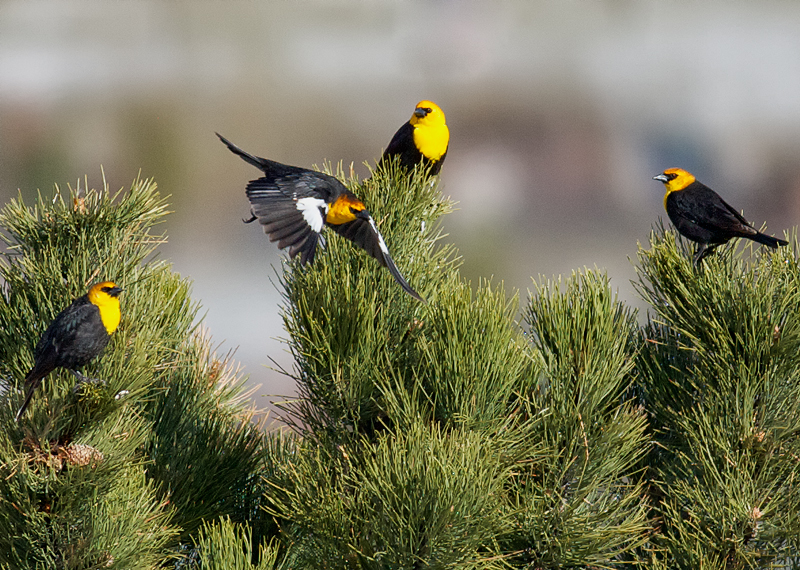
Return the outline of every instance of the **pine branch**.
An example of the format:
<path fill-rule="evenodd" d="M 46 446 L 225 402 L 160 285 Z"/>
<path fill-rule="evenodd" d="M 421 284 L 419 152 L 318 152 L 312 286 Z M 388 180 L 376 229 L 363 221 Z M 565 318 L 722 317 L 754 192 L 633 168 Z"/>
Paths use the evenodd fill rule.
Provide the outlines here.
<path fill-rule="evenodd" d="M 518 459 L 508 496 L 517 524 L 505 539 L 506 549 L 518 553 L 513 560 L 517 566 L 568 567 L 583 565 L 608 568 L 636 559 L 635 550 L 646 541 L 650 528 L 644 494 L 645 484 L 638 464 L 648 449 L 645 417 L 627 398 L 631 380 L 636 332 L 635 315 L 615 298 L 604 275 L 590 272 L 574 274 L 569 280 L 536 284 L 526 318 L 530 326 L 532 339 L 542 362 L 531 396 L 530 409 L 546 410 L 536 434 L 543 447 Z"/>
<path fill-rule="evenodd" d="M 313 267 L 304 268 L 288 262 L 284 279 L 286 302 L 283 313 L 286 330 L 289 334 L 289 348 L 296 364 L 295 373 L 300 399 L 286 407 L 286 421 L 314 437 L 325 433 L 335 442 L 348 441 L 353 433 L 372 433 L 384 422 L 384 414 L 376 400 L 375 379 L 399 369 L 410 369 L 417 357 L 413 344 L 424 307 L 397 287 L 387 271 L 346 241 L 330 235 L 325 251 L 318 255 Z M 435 299 L 438 287 L 447 280 L 448 271 L 455 266 L 452 248 L 448 246 L 434 247 L 443 235 L 437 225 L 439 217 L 450 209 L 450 203 L 440 197 L 435 186 L 421 172 L 411 179 L 402 169 L 377 170 L 370 179 L 360 185 L 354 180 L 345 181 L 358 196 L 368 204 L 398 266 L 410 283 L 431 300 Z"/>
<path fill-rule="evenodd" d="M 755 256 L 751 243 L 737 250 L 735 245 L 705 259 L 700 269 L 693 268 L 684 253 L 676 247 L 674 237 L 662 228 L 651 235 L 652 248 L 639 251 L 640 270 L 639 291 L 654 306 L 639 363 L 644 397 L 657 431 L 658 450 L 651 458 L 651 475 L 657 486 L 657 510 L 663 527 L 655 542 L 665 549 L 668 563 L 684 567 L 731 568 L 772 567 L 797 553 L 799 499 L 796 489 L 800 468 L 800 382 L 798 299 L 800 293 L 796 237 L 790 246 L 775 252 L 762 250 Z"/>
<path fill-rule="evenodd" d="M 258 549 L 258 557 L 255 556 L 250 529 L 245 525 L 239 525 L 224 517 L 217 522 L 204 524 L 199 534 L 196 546 L 200 561 L 196 568 L 206 570 L 277 570 L 284 567 L 278 560 L 279 551 L 277 545 L 271 541 L 265 544 L 261 544 Z"/>
<path fill-rule="evenodd" d="M 28 207 L 20 200 L 12 201 L 0 213 L 0 220 L 9 249 L 0 268 L 5 287 L 0 299 L 0 370 L 4 383 L 5 404 L 0 411 L 0 563 L 14 567 L 101 568 L 156 568 L 171 558 L 181 539 L 187 542 L 205 520 L 225 515 L 252 522 L 262 536 L 275 531 L 258 507 L 260 503 L 259 471 L 264 465 L 263 435 L 251 420 L 242 387 L 244 381 L 231 366 L 210 354 L 210 341 L 197 335 L 199 305 L 189 297 L 190 284 L 153 255 L 165 237 L 152 231 L 168 211 L 152 180 L 135 180 L 130 190 L 112 195 L 106 186 L 100 191 L 57 193 L 51 201 L 40 196 L 36 206 Z M 16 388 L 33 363 L 33 346 L 52 318 L 92 283 L 111 278 L 123 286 L 121 323 L 103 354 L 83 370 L 105 383 L 75 391 L 71 374 L 59 370 L 47 376 L 19 425 L 12 418 L 20 397 Z"/>

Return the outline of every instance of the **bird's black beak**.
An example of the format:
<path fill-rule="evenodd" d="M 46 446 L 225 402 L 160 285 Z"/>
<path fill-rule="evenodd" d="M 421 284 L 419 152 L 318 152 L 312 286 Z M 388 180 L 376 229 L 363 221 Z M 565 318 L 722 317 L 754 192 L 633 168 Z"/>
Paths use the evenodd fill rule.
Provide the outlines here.
<path fill-rule="evenodd" d="M 419 118 L 423 118 L 427 115 L 427 111 L 423 108 L 416 108 L 414 111 L 414 115 L 418 117 Z"/>
<path fill-rule="evenodd" d="M 662 173 L 653 177 L 653 180 L 656 180 L 666 184 L 669 180 L 667 176 L 666 175 Z"/>
<path fill-rule="evenodd" d="M 120 293 L 124 291 L 125 290 L 117 286 L 115 286 L 108 291 L 108 294 L 112 297 L 117 297 Z"/>

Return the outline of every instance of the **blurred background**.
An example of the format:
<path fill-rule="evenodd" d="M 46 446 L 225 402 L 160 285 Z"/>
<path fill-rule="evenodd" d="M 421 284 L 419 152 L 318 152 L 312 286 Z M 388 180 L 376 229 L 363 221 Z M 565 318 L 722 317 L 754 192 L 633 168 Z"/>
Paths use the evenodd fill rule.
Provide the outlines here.
<path fill-rule="evenodd" d="M 234 348 L 253 384 L 261 384 L 257 406 L 293 392 L 292 381 L 268 368 L 271 359 L 291 368 L 281 337 L 280 296 L 273 284 L 281 256 L 258 227 L 240 223 L 249 212 L 243 186 L 258 172 L 227 151 L 214 135 L 216 130 L 252 153 L 298 166 L 342 161 L 363 176 L 420 99 L 432 99 L 445 110 L 452 137 L 440 189 L 461 204 L 443 223 L 463 257 L 463 274 L 474 282 L 483 276 L 527 294 L 531 276 L 553 277 L 586 266 L 606 269 L 622 299 L 641 307 L 630 282 L 638 242 L 644 242 L 663 211 L 663 186 L 650 177 L 676 165 L 694 172 L 757 226 L 768 220 L 768 233 L 779 235 L 800 220 L 800 4 L 794 0 L 729 1 L 561 0 L 518 2 L 455 0 L 421 2 L 336 0 L 312 2 L 0 1 L 0 204 L 21 191 L 26 200 L 88 178 L 90 187 L 101 187 L 101 164 L 112 190 L 127 188 L 138 173 L 155 179 L 175 210 L 163 228 L 171 238 L 160 254 L 194 282 L 193 296 L 203 304 L 206 325 L 223 353 Z"/>

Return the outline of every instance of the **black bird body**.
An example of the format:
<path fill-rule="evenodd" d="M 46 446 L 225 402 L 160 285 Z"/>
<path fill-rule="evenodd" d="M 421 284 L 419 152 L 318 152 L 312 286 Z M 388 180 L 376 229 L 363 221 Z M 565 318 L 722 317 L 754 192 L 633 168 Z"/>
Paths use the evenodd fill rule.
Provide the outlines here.
<path fill-rule="evenodd" d="M 264 176 L 249 182 L 246 187 L 246 194 L 251 204 L 251 218 L 245 222 L 259 221 L 271 241 L 277 243 L 279 249 L 288 248 L 290 259 L 299 255 L 301 264 L 313 263 L 318 244 L 324 244 L 322 233 L 323 226 L 327 226 L 363 249 L 385 267 L 405 291 L 420 301 L 425 301 L 407 282 L 400 273 L 392 259 L 384 240 L 365 205 L 336 178 L 323 173 L 284 164 L 252 155 L 241 149 L 217 133 L 221 141 L 234 153 L 263 172 Z"/>
<path fill-rule="evenodd" d="M 397 156 L 401 166 L 408 170 L 412 169 L 421 162 L 426 166 L 430 166 L 430 174 L 435 175 L 439 173 L 446 156 L 449 145 L 449 130 L 446 124 L 444 114 L 438 106 L 429 101 L 420 101 L 417 105 L 411 119 L 400 127 L 394 135 L 381 158 L 379 165 Z"/>
<path fill-rule="evenodd" d="M 44 378 L 57 368 L 64 368 L 73 371 L 87 364 L 101 353 L 109 343 L 110 335 L 116 328 L 119 322 L 119 306 L 117 297 L 122 290 L 111 282 L 104 282 L 96 285 L 86 294 L 76 299 L 52 321 L 39 340 L 34 351 L 34 365 L 25 378 L 26 395 L 16 419 L 20 418 L 29 404 L 34 392 Z"/>
<path fill-rule="evenodd" d="M 733 238 L 746 238 L 774 248 L 788 243 L 784 240 L 772 237 L 755 230 L 740 213 L 723 200 L 716 192 L 695 179 L 693 175 L 681 169 L 672 168 L 653 178 L 664 183 L 667 189 L 664 200 L 665 209 L 671 221 L 680 234 L 691 240 L 697 242 L 699 246 L 694 258 L 696 264 L 717 246 L 725 243 Z"/>
<path fill-rule="evenodd" d="M 412 169 L 421 162 L 426 166 L 431 165 L 430 174 L 435 175 L 440 172 L 446 153 L 443 154 L 440 159 L 436 161 L 432 161 L 422 154 L 415 144 L 413 139 L 414 127 L 408 122 L 401 126 L 392 138 L 382 157 L 382 162 L 389 160 L 395 156 L 399 157 L 399 161 L 400 165 L 408 170 Z"/>
<path fill-rule="evenodd" d="M 30 374 L 43 376 L 58 367 L 73 369 L 84 366 L 101 352 L 108 344 L 110 337 L 103 324 L 98 307 L 90 302 L 87 295 L 83 295 L 57 316 L 47 329 L 36 346 L 34 355 L 36 364 Z"/>

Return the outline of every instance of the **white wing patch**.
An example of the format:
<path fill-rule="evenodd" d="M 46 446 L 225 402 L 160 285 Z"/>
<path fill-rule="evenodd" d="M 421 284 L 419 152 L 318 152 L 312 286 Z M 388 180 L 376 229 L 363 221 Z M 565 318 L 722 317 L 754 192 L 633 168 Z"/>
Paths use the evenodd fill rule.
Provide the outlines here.
<path fill-rule="evenodd" d="M 314 232 L 320 233 L 324 222 L 323 209 L 326 214 L 328 210 L 328 204 L 320 198 L 307 197 L 296 200 L 296 208 L 301 211 L 305 220 Z"/>
<path fill-rule="evenodd" d="M 372 228 L 376 234 L 378 238 L 379 246 L 381 250 L 384 254 L 388 256 L 389 252 L 387 247 L 382 236 L 378 230 L 373 219 L 372 219 L 370 215 L 369 221 Z"/>

